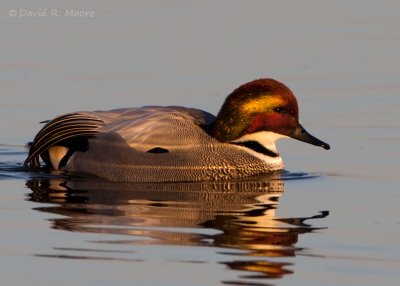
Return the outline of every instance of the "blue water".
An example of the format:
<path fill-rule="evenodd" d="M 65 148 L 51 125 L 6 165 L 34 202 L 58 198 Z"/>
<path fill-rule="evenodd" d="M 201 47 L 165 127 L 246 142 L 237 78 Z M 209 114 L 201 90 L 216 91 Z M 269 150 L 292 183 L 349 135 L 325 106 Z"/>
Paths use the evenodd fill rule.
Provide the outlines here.
<path fill-rule="evenodd" d="M 5 0 L 0 3 L 1 42 L 0 55 L 0 283 L 6 285 L 327 285 L 398 285 L 400 258 L 399 175 L 400 110 L 399 92 L 400 4 L 394 1 L 195 1 L 157 1 L 111 2 L 107 1 L 55 3 Z M 69 111 L 107 109 L 148 105 L 181 105 L 204 109 L 215 114 L 228 94 L 239 85 L 259 77 L 273 77 L 287 84 L 298 97 L 301 124 L 315 136 L 329 143 L 333 149 L 328 151 L 293 140 L 283 140 L 277 144 L 287 171 L 239 181 L 169 184 L 118 184 L 46 171 L 29 170 L 21 165 L 26 155 L 24 145 L 32 139 L 41 126 L 39 122 Z M 95 10 L 95 18 L 10 16 L 10 10 L 45 9 L 70 9 Z"/>

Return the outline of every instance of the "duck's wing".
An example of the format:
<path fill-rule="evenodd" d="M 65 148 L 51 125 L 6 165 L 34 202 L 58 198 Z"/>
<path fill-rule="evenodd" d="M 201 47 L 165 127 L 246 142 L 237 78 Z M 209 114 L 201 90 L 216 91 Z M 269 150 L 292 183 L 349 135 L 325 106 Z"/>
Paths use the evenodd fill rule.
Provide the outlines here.
<path fill-rule="evenodd" d="M 151 107 L 117 109 L 109 111 L 83 112 L 72 113 L 60 116 L 46 123 L 36 136 L 30 146 L 29 154 L 24 163 L 25 166 L 40 167 L 40 156 L 48 164 L 52 164 L 57 169 L 63 157 L 69 158 L 74 151 L 90 151 L 90 147 L 87 139 L 92 138 L 101 133 L 117 133 L 131 148 L 145 152 L 169 152 L 176 149 L 189 148 L 196 145 L 205 144 L 209 140 L 214 140 L 204 131 L 203 127 L 211 123 L 215 117 L 211 114 L 197 109 L 178 107 L 163 107 L 149 106 Z M 56 154 L 57 159 L 55 165 L 47 151 L 54 146 L 66 146 L 70 156 Z"/>
<path fill-rule="evenodd" d="M 171 151 L 183 148 L 189 148 L 195 145 L 206 144 L 206 141 L 213 140 L 204 130 L 204 127 L 208 125 L 215 119 L 214 115 L 198 109 L 179 107 L 161 107 L 152 106 L 148 107 L 116 110 L 106 113 L 96 115 L 108 123 L 99 130 L 102 132 L 119 134 L 130 147 L 140 151 L 146 152 Z M 108 120 L 106 116 L 112 116 L 114 120 Z"/>
<path fill-rule="evenodd" d="M 25 166 L 40 167 L 40 158 L 49 148 L 69 139 L 79 137 L 89 137 L 97 135 L 99 133 L 99 129 L 105 125 L 104 121 L 98 118 L 91 113 L 79 112 L 77 113 L 72 113 L 60 116 L 46 123 L 44 127 L 38 132 L 30 146 L 29 154 L 24 163 Z"/>

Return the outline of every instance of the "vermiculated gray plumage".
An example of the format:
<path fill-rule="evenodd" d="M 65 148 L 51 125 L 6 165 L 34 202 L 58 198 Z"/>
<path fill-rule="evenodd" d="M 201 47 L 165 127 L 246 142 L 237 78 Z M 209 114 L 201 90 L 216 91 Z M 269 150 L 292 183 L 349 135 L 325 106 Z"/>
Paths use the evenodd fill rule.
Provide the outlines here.
<path fill-rule="evenodd" d="M 75 151 L 62 170 L 69 171 L 85 172 L 114 181 L 157 182 L 166 181 L 194 181 L 238 178 L 270 171 L 274 169 L 261 160 L 248 153 L 246 148 L 227 143 L 220 142 L 205 132 L 204 127 L 210 124 L 215 118 L 212 114 L 197 109 L 178 107 L 153 107 L 117 109 L 109 111 L 87 112 L 81 112 L 59 117 L 49 122 L 37 135 L 30 150 L 30 154 L 25 163 L 36 167 L 39 162 L 39 155 L 51 146 L 73 135 L 88 137 L 88 150 L 84 152 Z M 162 148 L 169 151 L 164 153 L 148 153 L 152 148 Z M 69 126 L 74 130 L 68 132 Z"/>

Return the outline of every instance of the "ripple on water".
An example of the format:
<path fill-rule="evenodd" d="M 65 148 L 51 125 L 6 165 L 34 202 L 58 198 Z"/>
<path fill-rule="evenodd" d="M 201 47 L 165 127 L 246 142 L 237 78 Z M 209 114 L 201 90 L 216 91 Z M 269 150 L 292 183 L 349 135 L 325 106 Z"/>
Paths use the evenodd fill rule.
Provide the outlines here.
<path fill-rule="evenodd" d="M 23 179 L 29 177 L 28 173 L 30 171 L 24 168 L 21 162 L 26 154 L 26 152 L 23 146 L 16 146 L 12 145 L 0 144 L 0 180 L 9 179 Z"/>

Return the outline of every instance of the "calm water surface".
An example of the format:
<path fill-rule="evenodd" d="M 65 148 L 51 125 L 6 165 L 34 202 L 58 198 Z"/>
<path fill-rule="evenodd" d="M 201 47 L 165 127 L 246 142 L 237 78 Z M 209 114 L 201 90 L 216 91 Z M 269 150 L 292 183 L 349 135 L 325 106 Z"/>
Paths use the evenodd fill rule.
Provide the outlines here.
<path fill-rule="evenodd" d="M 69 1 L 64 4 L 42 1 L 40 5 L 25 1 L 2 1 L 0 8 L 1 37 L 0 58 L 0 228 L 0 281 L 2 285 L 311 285 L 397 285 L 400 278 L 400 217 L 399 212 L 400 110 L 400 29 L 400 3 L 389 1 L 337 1 L 330 3 L 314 1 L 201 1 L 188 3 L 184 1 L 87 2 Z M 26 154 L 24 146 L 40 128 L 39 122 L 65 112 L 148 105 L 186 105 L 216 113 L 227 94 L 240 84 L 259 77 L 273 77 L 286 83 L 294 90 L 299 102 L 301 123 L 314 135 L 331 144 L 330 151 L 290 140 L 279 142 L 278 148 L 285 161 L 287 171 L 239 181 L 169 184 L 118 184 L 62 174 L 32 171 L 21 166 Z M 68 9 L 95 10 L 95 17 L 87 18 L 10 16 L 10 10 Z"/>

